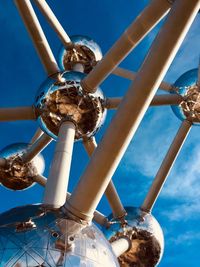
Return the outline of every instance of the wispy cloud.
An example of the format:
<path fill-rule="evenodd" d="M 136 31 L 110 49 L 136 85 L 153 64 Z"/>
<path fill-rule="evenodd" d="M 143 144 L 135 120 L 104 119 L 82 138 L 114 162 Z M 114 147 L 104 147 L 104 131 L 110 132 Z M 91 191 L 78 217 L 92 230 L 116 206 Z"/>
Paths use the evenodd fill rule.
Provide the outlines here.
<path fill-rule="evenodd" d="M 195 239 L 195 241 L 200 240 L 200 233 L 199 233 L 192 231 L 188 231 L 183 234 L 179 235 L 174 238 L 171 238 L 167 241 L 174 244 L 175 245 L 179 245 L 184 243 L 186 245 L 191 245 L 193 240 Z"/>

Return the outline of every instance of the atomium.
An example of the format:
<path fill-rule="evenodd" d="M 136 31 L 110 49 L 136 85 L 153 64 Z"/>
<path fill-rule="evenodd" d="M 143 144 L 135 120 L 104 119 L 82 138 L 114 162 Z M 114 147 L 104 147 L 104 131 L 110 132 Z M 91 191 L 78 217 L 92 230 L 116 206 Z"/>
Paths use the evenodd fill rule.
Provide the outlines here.
<path fill-rule="evenodd" d="M 36 112 L 38 113 L 38 117 L 40 125 L 43 131 L 50 135 L 52 138 L 56 139 L 61 123 L 66 120 L 69 120 L 75 123 L 76 127 L 76 134 L 75 138 L 78 140 L 84 137 L 89 137 L 95 134 L 102 124 L 104 120 L 106 112 L 104 105 L 104 98 L 103 94 L 99 88 L 95 93 L 86 94 L 81 86 L 80 82 L 85 76 L 83 73 L 71 71 L 71 72 L 66 71 L 61 73 L 61 79 L 64 81 L 62 82 L 55 81 L 50 78 L 42 84 L 37 94 L 35 104 Z"/>
<path fill-rule="evenodd" d="M 14 190 L 22 190 L 28 188 L 34 184 L 35 183 L 34 178 L 36 176 L 44 171 L 44 160 L 42 156 L 43 155 L 37 155 L 32 161 L 24 163 L 22 160 L 22 156 L 28 147 L 28 144 L 22 143 L 16 143 L 6 147 L 0 151 L 0 158 L 5 158 L 6 162 L 5 166 L 1 166 L 0 169 L 0 180 L 1 184 L 7 188 Z"/>
<path fill-rule="evenodd" d="M 154 0 L 135 19 L 103 57 L 98 44 L 89 37 L 78 35 L 69 37 L 66 32 L 45 0 L 37 0 L 33 1 L 47 20 L 62 42 L 62 46 L 56 59 L 44 33 L 30 0 L 15 0 L 16 5 L 35 46 L 47 75 L 36 95 L 33 106 L 23 107 L 0 108 L 0 121 L 36 120 L 39 126 L 29 144 L 19 143 L 7 147 L 0 152 L 0 183 L 11 190 L 22 190 L 31 186 L 35 181 L 45 187 L 43 203 L 15 208 L 0 215 L 0 267 L 51 267 L 55 266 L 72 267 L 153 267 L 158 265 L 163 255 L 164 241 L 162 229 L 151 213 L 154 205 L 192 125 L 200 123 L 200 69 L 187 72 L 172 85 L 162 80 L 193 20 L 200 7 L 200 0 L 189 1 L 185 0 L 169 1 Z M 142 203 L 139 208 L 129 207 L 124 208 L 113 182 L 112 177 L 129 144 L 134 136 L 149 106 L 170 105 L 175 114 L 183 121 Z M 165 15 L 168 16 L 154 41 L 144 61 L 137 73 L 118 67 L 121 62 Z M 86 152 L 92 157 L 72 193 L 68 193 L 68 184 L 71 179 L 70 171 L 74 142 L 82 139 Z M 110 74 L 119 76 L 132 81 L 124 97 L 105 97 L 99 87 Z M 42 176 L 43 159 L 37 156 L 53 139 L 57 142 L 48 178 Z M 108 109 L 117 109 L 116 113 L 97 147 L 95 136 L 102 125 Z M 104 192 L 114 215 L 108 217 L 96 210 Z M 165 94 L 155 94 L 158 89 L 164 90 Z M 98 229 L 92 220 L 100 225 Z M 73 19 L 78 17 L 73 13 Z"/>
<path fill-rule="evenodd" d="M 87 267 L 103 267 L 107 266 L 112 267 L 118 267 L 119 265 L 116 257 L 113 253 L 109 243 L 99 229 L 92 223 L 84 225 L 69 219 L 59 210 L 54 211 L 46 210 L 42 205 L 30 205 L 13 209 L 0 215 L 0 265 L 16 267 L 33 266 L 53 267 L 60 266 L 72 267 L 76 266 Z"/>
<path fill-rule="evenodd" d="M 127 237 L 131 242 L 131 246 L 130 250 L 126 252 L 122 255 L 119 258 L 120 265 L 124 267 L 135 266 L 140 267 L 145 266 L 152 267 L 157 266 L 161 259 L 163 254 L 164 246 L 164 242 L 163 233 L 161 228 L 156 219 L 149 213 L 145 212 L 138 208 L 130 207 L 125 207 L 128 215 L 123 219 L 125 220 L 123 224 L 118 220 L 114 219 L 111 219 L 111 224 L 109 228 L 104 228 L 103 231 L 105 235 L 110 242 L 117 240 L 121 237 Z"/>

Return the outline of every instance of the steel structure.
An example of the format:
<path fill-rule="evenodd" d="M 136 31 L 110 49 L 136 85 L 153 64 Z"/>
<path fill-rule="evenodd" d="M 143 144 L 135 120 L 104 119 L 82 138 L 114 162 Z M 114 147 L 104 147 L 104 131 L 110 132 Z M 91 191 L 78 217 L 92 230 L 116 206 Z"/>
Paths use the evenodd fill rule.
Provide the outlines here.
<path fill-rule="evenodd" d="M 30 0 L 14 0 L 37 51 L 48 77 L 36 95 L 36 100 L 32 107 L 0 108 L 0 121 L 38 120 L 39 128 L 28 144 L 14 144 L 2 150 L 0 154 L 0 180 L 3 185 L 14 190 L 26 188 L 36 182 L 45 187 L 43 205 L 18 208 L 0 215 L 0 239 L 7 238 L 18 251 L 11 253 L 9 247 L 0 248 L 0 256 L 1 266 L 120 266 L 155 266 L 159 264 L 164 249 L 162 231 L 158 223 L 151 214 L 154 205 L 192 125 L 200 122 L 199 100 L 200 68 L 191 74 L 192 79 L 184 85 L 178 82 L 172 85 L 162 81 L 200 7 L 200 0 L 153 0 L 132 23 L 103 57 L 99 46 L 92 40 L 83 36 L 75 36 L 69 37 L 45 0 L 33 0 L 32 2 L 36 5 L 60 38 L 63 45 L 58 61 L 54 56 L 33 8 Z M 158 106 L 161 105 L 171 105 L 176 113 L 183 121 L 161 165 L 142 205 L 138 208 L 124 207 L 112 181 L 112 177 L 117 167 L 149 106 Z M 164 16 L 168 17 L 154 41 L 140 69 L 135 73 L 118 67 L 119 63 L 130 53 L 147 34 Z M 67 192 L 74 141 L 81 140 L 91 159 L 72 194 Z M 98 87 L 110 73 L 133 81 L 123 98 L 105 98 Z M 48 179 L 42 176 L 42 171 L 38 169 L 36 158 L 42 159 L 39 154 L 53 139 L 57 139 L 57 143 Z M 98 147 L 94 136 L 102 124 L 108 109 L 116 109 L 116 112 Z M 105 192 L 113 214 L 107 218 L 95 209 Z M 92 219 L 98 223 L 112 246 L 106 240 L 101 232 L 91 223 Z M 155 95 L 158 88 L 165 90 L 165 94 Z M 19 243 L 26 233 L 26 242 Z"/>

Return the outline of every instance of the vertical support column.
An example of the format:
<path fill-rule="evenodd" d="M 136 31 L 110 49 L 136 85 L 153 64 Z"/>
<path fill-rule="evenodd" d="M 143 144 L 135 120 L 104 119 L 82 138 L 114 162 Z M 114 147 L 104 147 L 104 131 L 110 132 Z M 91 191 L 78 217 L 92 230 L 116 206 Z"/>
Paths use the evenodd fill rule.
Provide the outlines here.
<path fill-rule="evenodd" d="M 50 76 L 54 74 L 59 72 L 59 69 L 57 63 L 49 45 L 47 40 L 41 27 L 37 17 L 31 4 L 30 0 L 15 0 L 15 3 L 18 9 L 26 27 L 31 37 L 37 51 L 45 69 L 48 75 Z"/>
<path fill-rule="evenodd" d="M 92 156 L 90 162 L 82 176 L 71 197 L 66 203 L 65 207 L 77 216 L 86 220 L 90 220 L 118 165 L 124 153 L 135 133 L 154 95 L 158 87 L 166 73 L 173 59 L 196 15 L 200 6 L 200 0 L 195 0 L 191 1 L 185 0 L 176 0 L 166 21 L 162 29 L 154 41 L 150 50 L 141 68 L 138 73 L 134 82 L 131 86 L 119 107 L 98 147 Z"/>
<path fill-rule="evenodd" d="M 65 203 L 69 177 L 73 147 L 75 134 L 75 127 L 74 123 L 70 121 L 66 121 L 61 124 L 60 128 L 54 156 L 49 175 L 45 189 L 44 199 L 43 203 L 53 208 L 58 208 Z"/>
<path fill-rule="evenodd" d="M 181 125 L 169 149 L 159 169 L 151 187 L 141 207 L 142 210 L 149 212 L 151 212 L 152 209 L 161 191 L 173 165 L 184 143 L 191 128 L 191 122 L 185 120 Z"/>

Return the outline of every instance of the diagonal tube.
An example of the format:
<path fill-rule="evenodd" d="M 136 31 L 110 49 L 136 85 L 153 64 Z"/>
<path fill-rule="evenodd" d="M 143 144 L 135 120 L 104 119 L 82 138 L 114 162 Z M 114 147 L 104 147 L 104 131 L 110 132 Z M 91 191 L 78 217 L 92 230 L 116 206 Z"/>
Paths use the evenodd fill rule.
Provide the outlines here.
<path fill-rule="evenodd" d="M 89 92 L 93 92 L 105 79 L 112 71 L 131 51 L 148 33 L 167 13 L 171 6 L 170 1 L 164 0 L 152 0 L 151 2 L 126 30 L 106 54 L 100 62 L 87 76 L 82 82 L 82 85 L 85 91 Z"/>
<path fill-rule="evenodd" d="M 73 149 L 75 134 L 75 126 L 73 122 L 69 121 L 66 121 L 61 124 L 60 128 L 54 156 L 52 164 L 50 170 L 50 172 L 45 189 L 44 200 L 44 204 L 49 206 L 53 208 L 58 208 L 64 204 L 66 200 L 66 195 L 70 170 Z"/>
<path fill-rule="evenodd" d="M 33 106 L 26 106 L 28 107 L 24 107 L 6 108 L 0 108 L 0 121 L 8 121 L 25 120 L 36 120 L 37 118 L 36 114 Z"/>
<path fill-rule="evenodd" d="M 149 212 L 151 212 L 152 209 L 161 191 L 173 165 L 184 143 L 191 128 L 192 123 L 187 120 L 183 121 L 174 139 L 165 157 L 158 171 L 150 189 L 141 207 L 142 210 Z"/>
<path fill-rule="evenodd" d="M 24 153 L 22 154 L 21 158 L 24 163 L 31 161 L 34 157 L 40 153 L 52 140 L 53 139 L 46 134 L 44 132 L 36 141 L 29 146 L 28 147 Z"/>
<path fill-rule="evenodd" d="M 122 204 L 119 196 L 114 185 L 113 181 L 111 180 L 109 183 L 107 188 L 106 189 L 105 194 L 110 205 L 112 210 L 113 216 L 115 218 L 121 218 L 125 216 L 126 214 L 126 212 Z M 88 139 L 84 139 L 83 142 L 85 148 L 89 156 L 93 156 L 92 155 L 97 147 L 97 145 L 96 141 L 94 137 L 92 137 Z"/>
<path fill-rule="evenodd" d="M 38 128 L 35 133 L 30 142 L 30 144 L 32 144 L 40 137 L 42 137 L 40 136 L 44 133 L 43 132 L 40 128 Z"/>
<path fill-rule="evenodd" d="M 124 153 L 135 133 L 158 87 L 166 73 L 173 59 L 196 15 L 200 6 L 200 0 L 189 1 L 187 0 L 176 0 L 164 25 L 155 39 L 149 52 L 134 82 L 130 87 L 126 95 L 121 103 L 106 132 L 99 145 L 92 156 L 89 164 L 79 181 L 70 198 L 65 204 L 65 208 L 78 217 L 86 220 L 90 220 L 94 212 Z"/>
<path fill-rule="evenodd" d="M 72 45 L 71 41 L 68 35 L 62 26 L 53 12 L 45 0 L 34 0 L 34 1 L 42 13 L 44 15 L 51 26 L 57 34 L 60 39 L 65 47 L 73 46 Z"/>
<path fill-rule="evenodd" d="M 52 52 L 47 40 L 41 27 L 37 17 L 31 4 L 30 0 L 15 0 L 15 3 L 18 9 L 26 27 L 31 37 L 35 47 L 38 53 L 44 67 L 46 71 L 49 76 L 53 75 L 59 72 L 59 68 L 57 64 L 56 60 Z"/>
<path fill-rule="evenodd" d="M 115 68 L 112 72 L 112 74 L 122 77 L 126 79 L 128 79 L 134 81 L 137 73 L 120 67 Z M 163 80 L 159 86 L 159 89 L 167 91 L 171 91 L 173 87 L 173 85 L 168 83 L 164 81 Z"/>

